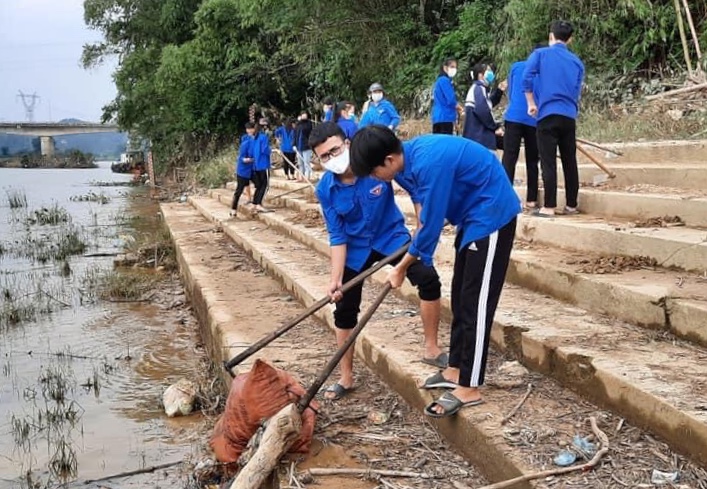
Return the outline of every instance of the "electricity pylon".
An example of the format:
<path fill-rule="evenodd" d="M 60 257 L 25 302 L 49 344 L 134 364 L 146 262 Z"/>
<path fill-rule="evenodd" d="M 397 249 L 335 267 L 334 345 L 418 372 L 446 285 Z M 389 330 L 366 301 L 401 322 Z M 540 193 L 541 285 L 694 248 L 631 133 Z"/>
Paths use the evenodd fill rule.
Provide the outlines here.
<path fill-rule="evenodd" d="M 25 116 L 28 122 L 34 122 L 34 112 L 35 106 L 37 102 L 40 98 L 36 93 L 36 92 L 30 95 L 26 94 L 25 95 L 20 89 L 19 92 L 18 98 L 21 98 L 23 104 L 25 109 Z"/>

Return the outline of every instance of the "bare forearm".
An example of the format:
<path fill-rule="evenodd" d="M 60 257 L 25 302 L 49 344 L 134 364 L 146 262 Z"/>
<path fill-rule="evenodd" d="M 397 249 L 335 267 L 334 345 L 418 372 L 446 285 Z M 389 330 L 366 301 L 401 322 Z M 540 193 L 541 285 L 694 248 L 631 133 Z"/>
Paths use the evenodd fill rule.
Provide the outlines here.
<path fill-rule="evenodd" d="M 343 277 L 347 253 L 347 245 L 341 245 L 331 246 L 330 250 L 331 272 L 331 281 L 338 282 L 342 281 Z"/>

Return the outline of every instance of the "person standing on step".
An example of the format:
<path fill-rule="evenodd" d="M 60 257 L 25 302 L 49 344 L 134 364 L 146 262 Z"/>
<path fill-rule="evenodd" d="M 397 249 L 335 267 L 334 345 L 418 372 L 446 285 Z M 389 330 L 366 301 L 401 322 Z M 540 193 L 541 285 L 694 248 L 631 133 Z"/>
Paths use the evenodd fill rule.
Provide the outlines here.
<path fill-rule="evenodd" d="M 474 141 L 495 152 L 498 147 L 497 138 L 503 136 L 503 130 L 501 126 L 494 118 L 492 108 L 499 104 L 508 82 L 502 81 L 497 89 L 489 90 L 496 78 L 492 66 L 485 63 L 478 63 L 472 68 L 471 75 L 473 81 L 465 99 L 465 116 L 463 132 L 463 137 Z"/>
<path fill-rule="evenodd" d="M 323 110 L 323 117 L 322 121 L 327 122 L 332 121 L 334 117 L 334 103 L 332 97 L 325 97 L 322 102 Z"/>
<path fill-rule="evenodd" d="M 395 107 L 385 96 L 384 88 L 381 84 L 376 82 L 369 87 L 369 91 L 371 100 L 359 124 L 359 129 L 367 126 L 377 124 L 383 125 L 395 131 L 400 123 L 400 117 Z"/>
<path fill-rule="evenodd" d="M 260 213 L 269 212 L 273 210 L 267 209 L 262 205 L 269 186 L 269 175 L 271 164 L 271 150 L 269 138 L 267 132 L 267 120 L 263 118 L 260 121 L 260 129 L 257 133 L 253 145 L 254 162 L 253 167 L 253 179 L 255 186 L 255 192 L 253 202 L 256 212 Z"/>
<path fill-rule="evenodd" d="M 402 214 L 395 202 L 394 191 L 390 182 L 382 182 L 369 177 L 355 177 L 349 165 L 349 143 L 340 127 L 333 123 L 324 123 L 314 128 L 310 137 L 310 145 L 326 170 L 316 190 L 329 235 L 331 264 L 331 278 L 327 293 L 336 305 L 334 313 L 337 343 L 340 347 L 347 340 L 358 321 L 363 283 L 342 295 L 342 285 L 408 243 L 411 239 Z M 420 312 L 424 333 L 424 350 L 422 362 L 442 368 L 447 365 L 448 357 L 439 347 L 437 338 L 440 319 L 441 284 L 435 268 L 418 260 L 410 264 L 406 271 L 407 278 L 417 287 L 420 300 Z M 325 398 L 336 401 L 354 389 L 353 358 L 354 352 L 352 347 L 344 356 L 340 364 L 341 378 L 326 389 Z"/>
<path fill-rule="evenodd" d="M 304 178 L 311 179 L 312 173 L 311 160 L 312 152 L 308 142 L 310 134 L 313 128 L 312 122 L 310 121 L 308 112 L 306 110 L 301 112 L 295 127 L 294 140 L 294 148 L 298 151 L 297 159 L 299 168 L 301 173 L 297 176 L 297 181 L 303 182 Z"/>
<path fill-rule="evenodd" d="M 287 118 L 283 124 L 276 129 L 274 135 L 278 142 L 285 161 L 283 161 L 283 170 L 287 180 L 294 180 L 296 176 L 294 167 L 291 165 L 296 164 L 296 155 L 294 151 L 294 141 L 295 123 L 291 118 Z"/>
<path fill-rule="evenodd" d="M 345 139 L 351 140 L 358 129 L 358 126 L 353 118 L 354 105 L 350 102 L 339 102 L 336 106 L 333 121 L 341 128 L 345 135 Z"/>
<path fill-rule="evenodd" d="M 544 206 L 535 214 L 542 217 L 554 216 L 557 205 L 557 170 L 556 157 L 558 146 L 564 174 L 566 201 L 565 214 L 577 214 L 579 183 L 576 153 L 576 121 L 585 69 L 580 59 L 567 48 L 573 37 L 573 26 L 568 22 L 559 20 L 551 22 L 549 38 L 549 47 L 535 50 L 528 59 L 523 76 L 523 86 L 528 106 L 528 114 L 537 119 L 537 135 L 544 187 Z"/>
<path fill-rule="evenodd" d="M 361 177 L 371 176 L 387 183 L 401 174 L 414 184 L 421 207 L 419 219 L 422 225 L 414 235 L 408 252 L 389 274 L 388 280 L 394 288 L 400 287 L 409 268 L 420 262 L 430 266 L 446 220 L 457 227 L 451 296 L 452 324 L 448 367 L 425 381 L 420 388 L 452 388 L 425 408 L 425 414 L 432 417 L 454 416 L 462 407 L 478 405 L 483 402 L 479 387 L 483 385 L 491 330 L 495 312 L 503 286 L 513 244 L 517 214 L 521 212 L 521 204 L 500 162 L 493 152 L 470 140 L 453 136 L 427 134 L 402 143 L 389 128 L 373 126 L 358 131 L 351 144 L 351 165 L 354 175 Z"/>
<path fill-rule="evenodd" d="M 536 128 L 537 120 L 528 114 L 528 107 L 523 86 L 523 75 L 525 70 L 526 60 L 514 62 L 511 66 L 508 79 L 508 95 L 509 103 L 504 116 L 504 143 L 502 163 L 512 184 L 515 179 L 515 169 L 520 153 L 521 141 L 524 145 L 525 155 L 527 187 L 526 196 L 526 208 L 531 210 L 537 208 L 538 195 L 539 161 Z M 533 50 L 545 47 L 539 43 Z"/>
<path fill-rule="evenodd" d="M 457 120 L 458 113 L 463 113 L 463 107 L 458 103 L 454 86 L 452 82 L 457 73 L 457 60 L 453 58 L 447 58 L 441 65 L 439 74 L 433 88 L 433 98 L 431 115 L 432 123 L 432 133 L 454 135 L 454 127 Z"/>
<path fill-rule="evenodd" d="M 256 128 L 253 123 L 249 122 L 245 124 L 246 135 L 245 133 L 240 140 L 239 152 L 236 164 L 236 188 L 233 198 L 231 208 L 231 215 L 234 216 L 237 212 L 238 202 L 245 189 L 250 195 L 250 182 L 253 174 L 254 156 L 254 148 Z M 249 204 L 252 199 L 248 194 Z"/>

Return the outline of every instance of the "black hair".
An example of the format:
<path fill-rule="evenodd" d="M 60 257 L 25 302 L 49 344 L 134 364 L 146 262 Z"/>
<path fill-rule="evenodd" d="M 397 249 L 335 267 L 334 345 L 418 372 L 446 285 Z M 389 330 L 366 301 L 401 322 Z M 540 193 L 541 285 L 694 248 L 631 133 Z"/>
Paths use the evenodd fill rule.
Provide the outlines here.
<path fill-rule="evenodd" d="M 333 105 L 334 103 L 333 98 L 328 96 L 322 100 L 322 105 Z"/>
<path fill-rule="evenodd" d="M 245 125 L 245 129 L 253 129 L 257 126 L 252 122 L 247 122 Z"/>
<path fill-rule="evenodd" d="M 312 150 L 316 152 L 316 147 L 324 143 L 331 137 L 340 137 L 342 141 L 346 141 L 346 136 L 342 129 L 334 122 L 328 121 L 314 127 L 311 132 L 308 141 L 309 145 Z"/>
<path fill-rule="evenodd" d="M 355 135 L 352 140 L 350 148 L 350 165 L 351 169 L 355 175 L 361 177 L 370 175 L 376 167 L 385 165 L 385 158 L 392 154 L 398 154 L 402 153 L 402 144 L 393 131 L 387 127 L 382 125 L 371 125 L 360 129 Z"/>
<path fill-rule="evenodd" d="M 448 57 L 442 62 L 440 66 L 439 75 L 446 75 L 444 68 L 449 66 L 452 62 L 457 62 L 457 59 L 453 57 Z"/>
<path fill-rule="evenodd" d="M 478 63 L 473 66 L 472 70 L 473 76 L 472 74 L 473 81 L 477 81 L 479 79 L 479 75 L 483 75 L 490 66 L 489 64 L 485 63 Z"/>
<path fill-rule="evenodd" d="M 352 105 L 352 103 L 347 101 L 343 101 L 338 103 L 337 103 L 334 108 L 333 116 L 332 120 L 337 123 L 340 118 L 341 118 L 341 111 L 345 110 L 348 107 Z"/>
<path fill-rule="evenodd" d="M 574 29 L 571 23 L 566 21 L 560 20 L 556 20 L 551 23 L 550 28 L 550 32 L 552 33 L 556 40 L 566 43 L 573 36 Z"/>

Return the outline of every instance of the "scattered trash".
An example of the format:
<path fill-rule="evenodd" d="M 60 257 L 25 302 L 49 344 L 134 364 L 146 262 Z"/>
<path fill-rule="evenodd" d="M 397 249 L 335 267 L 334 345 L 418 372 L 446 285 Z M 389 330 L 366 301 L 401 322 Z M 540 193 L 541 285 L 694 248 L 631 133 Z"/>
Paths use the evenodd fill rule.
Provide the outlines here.
<path fill-rule="evenodd" d="M 163 401 L 165 412 L 169 418 L 180 415 L 185 416 L 191 413 L 194 407 L 197 390 L 196 384 L 189 380 L 181 378 L 178 382 L 168 387 L 163 394 Z"/>
<path fill-rule="evenodd" d="M 642 256 L 626 256 L 614 255 L 612 256 L 603 256 L 591 259 L 586 259 L 568 260 L 566 263 L 570 265 L 579 265 L 577 269 L 577 273 L 596 274 L 615 274 L 627 271 L 646 269 L 653 269 L 659 264 L 654 258 Z"/>
<path fill-rule="evenodd" d="M 554 464 L 561 467 L 566 467 L 571 465 L 577 461 L 577 457 L 574 453 L 567 450 L 561 450 L 558 454 L 553 460 Z"/>
<path fill-rule="evenodd" d="M 664 472 L 653 469 L 651 477 L 651 482 L 655 485 L 662 485 L 671 484 L 677 482 L 679 478 L 679 471 L 671 472 Z"/>
<path fill-rule="evenodd" d="M 187 201 L 187 196 L 186 194 L 182 194 L 180 198 L 180 203 L 186 203 Z"/>
<path fill-rule="evenodd" d="M 596 451 L 596 447 L 594 443 L 589 442 L 587 438 L 583 438 L 576 434 L 573 439 L 572 445 L 578 450 L 588 459 L 592 457 Z"/>
<path fill-rule="evenodd" d="M 678 227 L 685 226 L 685 224 L 681 217 L 677 216 L 671 216 L 668 215 L 660 217 L 652 217 L 636 221 L 634 226 L 637 228 L 653 228 Z"/>
<path fill-rule="evenodd" d="M 370 411 L 367 417 L 369 422 L 375 425 L 381 425 L 386 423 L 390 419 L 390 415 L 386 412 L 380 411 Z"/>

